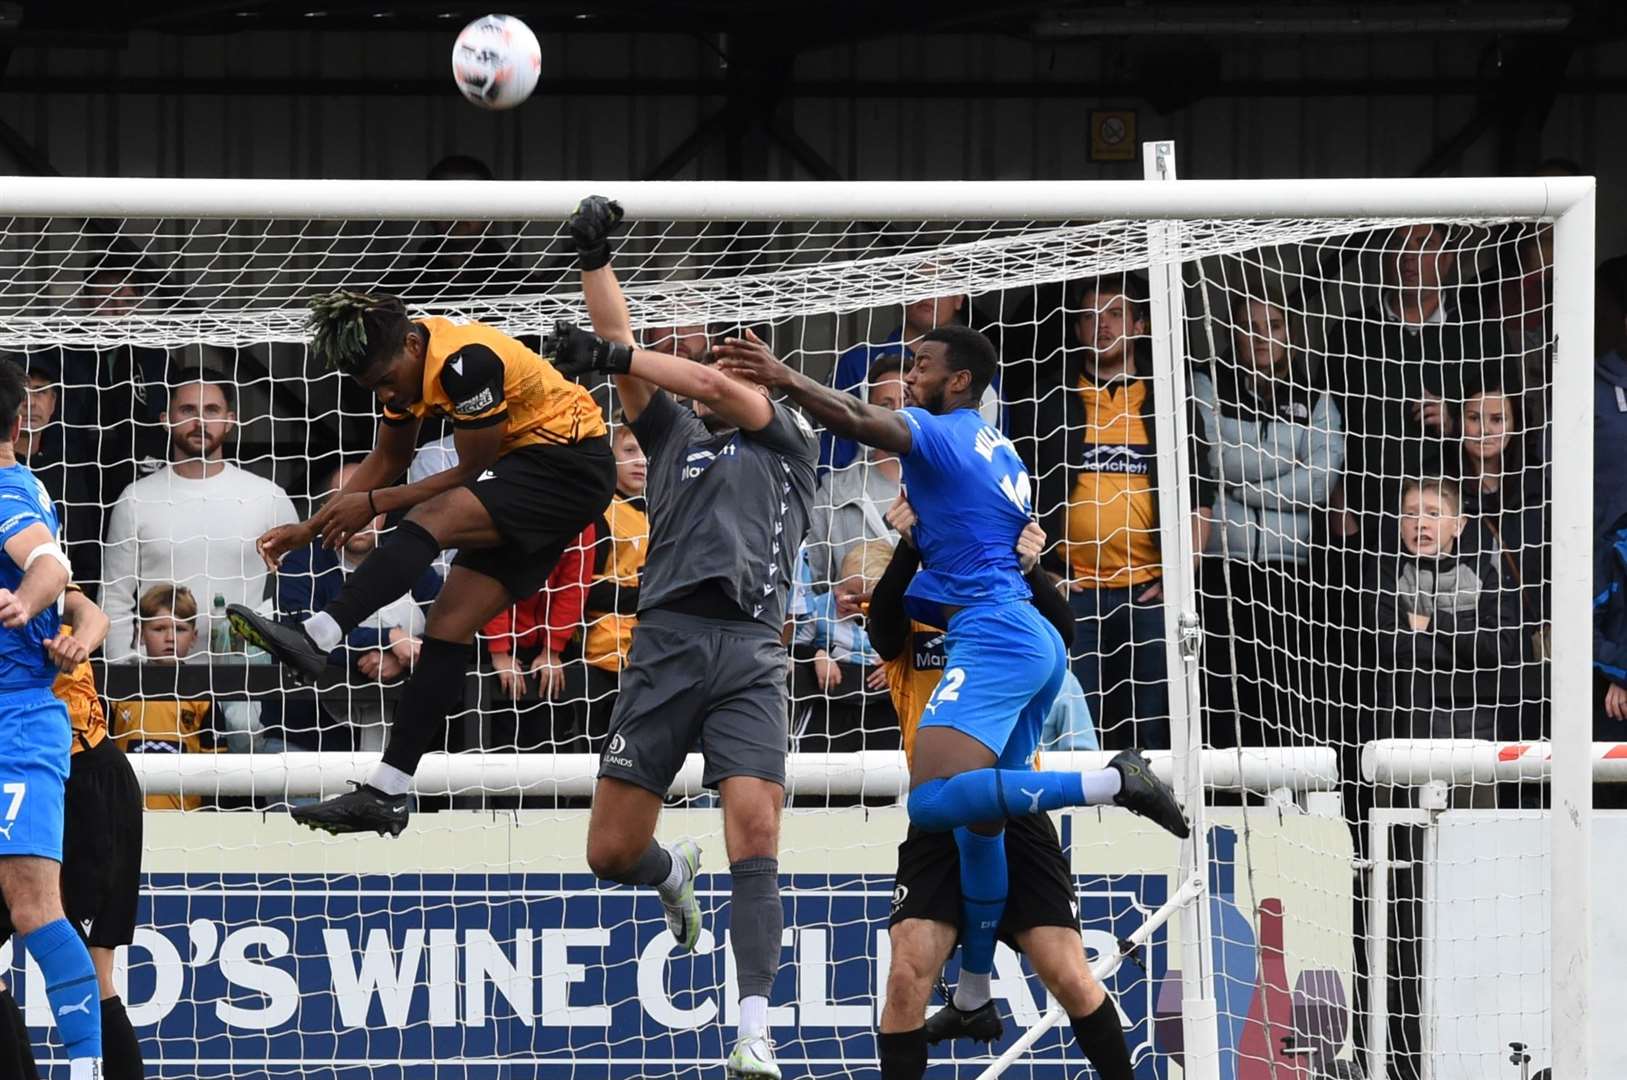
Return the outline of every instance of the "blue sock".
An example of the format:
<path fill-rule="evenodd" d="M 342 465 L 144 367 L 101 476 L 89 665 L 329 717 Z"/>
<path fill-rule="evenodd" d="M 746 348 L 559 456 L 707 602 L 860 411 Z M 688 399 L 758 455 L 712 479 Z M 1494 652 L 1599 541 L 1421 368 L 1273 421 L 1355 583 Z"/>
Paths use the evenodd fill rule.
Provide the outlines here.
<path fill-rule="evenodd" d="M 908 812 L 911 823 L 924 830 L 941 832 L 963 826 L 1000 820 L 1087 803 L 1082 774 L 1075 772 L 1043 772 L 986 768 L 925 782 L 914 788 L 908 798 Z"/>
<path fill-rule="evenodd" d="M 992 971 L 998 925 L 1007 902 L 1008 878 L 1004 831 L 989 837 L 964 828 L 956 828 L 954 834 L 959 853 L 963 919 L 961 938 L 961 965 L 963 971 L 986 975 Z"/>
<path fill-rule="evenodd" d="M 62 1041 L 70 1059 L 102 1058 L 101 1015 L 97 978 L 86 946 L 65 919 L 60 918 L 20 938 L 20 943 L 34 959 L 44 978 L 49 1003 Z"/>

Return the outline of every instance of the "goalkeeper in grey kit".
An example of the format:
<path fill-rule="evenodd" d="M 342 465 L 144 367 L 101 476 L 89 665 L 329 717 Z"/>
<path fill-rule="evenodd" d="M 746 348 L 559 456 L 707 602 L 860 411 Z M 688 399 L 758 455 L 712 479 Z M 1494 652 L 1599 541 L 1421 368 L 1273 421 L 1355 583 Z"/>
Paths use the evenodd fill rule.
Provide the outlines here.
<path fill-rule="evenodd" d="M 693 892 L 701 851 L 692 840 L 664 847 L 653 838 L 663 798 L 690 750 L 698 748 L 705 759 L 703 783 L 720 791 L 731 882 L 731 941 L 740 992 L 739 1033 L 725 1068 L 730 1078 L 780 1077 L 767 1034 L 768 996 L 779 965 L 783 924 L 777 858 L 787 750 L 786 651 L 780 639 L 794 559 L 805 532 L 816 481 L 818 441 L 808 421 L 752 384 L 740 382 L 705 364 L 635 348 L 627 307 L 611 267 L 608 237 L 621 218 L 620 206 L 599 196 L 581 202 L 568 225 L 578 253 L 586 302 L 596 335 L 563 323 L 556 329 L 554 367 L 571 376 L 601 371 L 614 377 L 625 415 L 648 459 L 647 499 L 651 531 L 633 640 L 596 784 L 587 843 L 587 862 L 597 877 L 657 889 L 677 948 L 692 951 L 701 930 L 701 914 Z"/>

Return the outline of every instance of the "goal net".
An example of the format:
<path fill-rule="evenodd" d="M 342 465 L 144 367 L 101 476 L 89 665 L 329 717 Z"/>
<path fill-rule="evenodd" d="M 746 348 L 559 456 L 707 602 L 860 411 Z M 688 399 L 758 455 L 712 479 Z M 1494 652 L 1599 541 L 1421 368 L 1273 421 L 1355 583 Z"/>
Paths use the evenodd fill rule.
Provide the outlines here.
<path fill-rule="evenodd" d="M 390 291 L 418 314 L 484 321 L 534 346 L 559 318 L 587 322 L 561 219 L 596 185 L 629 209 L 614 264 L 644 343 L 699 359 L 721 336 L 752 327 L 792 366 L 883 404 L 898 405 L 911 340 L 935 324 L 962 322 L 988 334 L 1002 362 L 984 410 L 1028 463 L 1051 568 L 1075 616 L 1070 685 L 1049 723 L 1040 768 L 1099 768 L 1116 749 L 1138 744 L 1181 789 L 1204 842 L 1195 850 L 1114 808 L 1057 815 L 1087 954 L 1105 974 L 1141 1078 L 1489 1075 L 1515 1039 L 1553 1057 L 1548 979 L 1550 921 L 1579 901 L 1549 890 L 1549 868 L 1578 866 L 1574 835 L 1549 852 L 1548 740 L 1582 700 L 1586 555 L 1565 497 L 1579 451 L 1553 433 L 1586 412 L 1586 384 L 1554 361 L 1580 323 L 1562 288 L 1592 252 L 1554 222 L 1592 189 L 1558 182 L 1062 185 L 614 185 L 0 180 L 0 346 L 29 372 L 28 460 L 60 505 L 77 573 L 114 619 L 99 675 L 114 738 L 131 751 L 149 793 L 143 906 L 117 973 L 150 1068 L 168 1077 L 277 1075 L 639 1077 L 716 1075 L 738 1017 L 720 816 L 693 758 L 667 800 L 659 835 L 700 837 L 707 928 L 693 957 L 674 954 L 654 892 L 605 886 L 586 872 L 586 807 L 636 613 L 637 513 L 577 549 L 545 589 L 488 627 L 444 743 L 419 769 L 416 813 L 401 839 L 326 838 L 291 826 L 287 804 L 339 792 L 374 762 L 437 579 L 380 612 L 313 692 L 234 639 L 217 615 L 226 602 L 302 618 L 369 548 L 309 556 L 268 577 L 252 548 L 260 530 L 308 511 L 372 445 L 378 413 L 371 396 L 306 355 L 303 300 L 331 288 Z M 896 462 L 827 438 L 821 487 L 790 607 L 791 762 L 781 856 L 787 927 L 769 1023 L 787 1077 L 872 1076 L 890 955 L 887 927 L 907 779 L 898 721 L 863 629 L 837 599 L 870 588 L 894 540 L 882 516 L 899 486 Z M 1077 1077 L 1086 1063 L 1031 965 L 1002 945 L 993 982 L 1007 1031 L 998 1043 L 934 1046 L 931 1075 Z M 7 947 L 0 954 L 41 1042 L 50 1019 L 39 975 Z M 426 430 L 414 470 L 446 468 L 450 430 Z M 1556 769 L 1576 774 L 1584 733 L 1558 753 Z M 219 444 L 227 468 L 186 464 Z M 633 512 L 641 479 L 618 478 Z M 919 634 L 926 667 L 943 641 Z"/>

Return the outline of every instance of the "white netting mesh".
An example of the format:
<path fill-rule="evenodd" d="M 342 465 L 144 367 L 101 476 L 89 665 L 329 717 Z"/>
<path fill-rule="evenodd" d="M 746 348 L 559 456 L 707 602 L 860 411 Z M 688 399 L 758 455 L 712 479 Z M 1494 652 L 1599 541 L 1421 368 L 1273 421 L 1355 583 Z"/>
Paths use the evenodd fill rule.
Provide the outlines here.
<path fill-rule="evenodd" d="M 1446 256 L 1444 322 L 1416 308 L 1418 259 L 1389 256 L 1409 219 L 1182 221 L 1191 448 L 1152 447 L 1145 367 L 1114 381 L 1099 366 L 1121 343 L 1150 363 L 1150 329 L 1134 326 L 1152 246 L 1140 220 L 636 224 L 615 262 L 640 332 L 677 350 L 704 348 L 707 329 L 758 326 L 791 364 L 865 394 L 885 388 L 871 368 L 901 353 L 899 324 L 953 318 L 988 332 L 1002 355 L 998 400 L 986 403 L 1027 460 L 1075 617 L 1073 706 L 1047 731 L 1053 748 L 1170 744 L 1158 567 L 1161 528 L 1151 485 L 1197 473 L 1196 502 L 1213 512 L 1196 597 L 1204 624 L 1203 719 L 1216 770 L 1285 753 L 1293 765 L 1214 797 L 1210 882 L 1223 1076 L 1322 1076 L 1374 1046 L 1362 984 L 1370 946 L 1388 969 L 1381 1023 L 1399 1076 L 1431 1047 L 1435 1077 L 1484 1074 L 1504 1037 L 1539 1043 L 1528 1000 L 1505 1005 L 1467 956 L 1501 938 L 1533 932 L 1545 875 L 1523 854 L 1481 882 L 1485 865 L 1398 811 L 1379 854 L 1369 848 L 1373 806 L 1413 806 L 1413 787 L 1361 779 L 1360 750 L 1379 737 L 1538 738 L 1549 696 L 1541 659 L 1551 338 L 1544 236 L 1532 221 L 1454 220 L 1427 234 Z M 488 1075 L 498 1064 L 570 1077 L 708 1075 L 723 1055 L 735 975 L 725 950 L 727 878 L 702 886 L 713 927 L 694 961 L 669 958 L 654 894 L 598 888 L 585 871 L 583 794 L 617 688 L 615 601 L 591 590 L 604 581 L 637 582 L 637 558 L 613 546 L 519 617 L 538 632 L 517 642 L 526 688 L 515 702 L 484 646 L 445 749 L 491 768 L 451 767 L 399 843 L 318 841 L 274 813 L 148 815 L 150 884 L 128 978 L 133 1019 L 164 1074 L 259 1075 L 366 1066 L 375 1075 Z M 56 388 L 50 424 L 33 432 L 37 469 L 63 504 L 75 560 L 116 618 L 104 687 L 116 736 L 167 712 L 119 702 L 212 701 L 193 731 L 140 731 L 139 738 L 266 762 L 261 781 L 184 780 L 203 808 L 261 810 L 361 774 L 396 693 L 370 676 L 408 660 L 412 648 L 351 651 L 347 689 L 301 692 L 214 629 L 214 599 L 271 605 L 290 617 L 320 605 L 322 568 L 266 579 L 252 537 L 324 493 L 333 467 L 372 446 L 376 413 L 368 394 L 310 363 L 302 346 L 305 296 L 336 286 L 391 288 L 420 312 L 474 317 L 529 340 L 584 312 L 556 220 L 465 227 L 364 221 L 76 220 L 8 220 L 0 244 L 0 342 Z M 787 1076 L 872 1076 L 895 846 L 903 831 L 898 721 L 885 694 L 868 687 L 861 627 L 817 606 L 864 571 L 853 550 L 877 538 L 896 474 L 835 442 L 826 454 L 844 466 L 824 482 L 794 636 L 792 807 L 786 816 L 787 946 L 771 1019 Z M 1106 953 L 1176 890 L 1176 845 L 1122 814 L 1088 812 L 1063 819 L 1088 948 Z M 1181 988 L 1174 922 L 1111 980 L 1141 1077 L 1179 1075 Z M 165 389 L 192 364 L 217 371 L 234 392 L 233 486 L 176 483 Z M 1473 579 L 1397 552 L 1402 482 L 1445 475 L 1481 488 L 1460 543 L 1474 544 Z M 135 608 L 154 584 L 188 584 L 200 610 L 193 665 L 145 665 Z M 1493 360 L 1523 460 L 1469 457 L 1460 433 L 1488 420 L 1485 378 L 1465 380 L 1462 361 Z M 1019 1030 L 1045 1011 L 1044 989 L 1003 952 L 995 990 Z M 1046 1036 L 1008 1075 L 1073 1076 L 1081 1059 L 1064 1027 Z M 663 835 L 702 835 L 713 871 L 724 863 L 717 811 L 704 801 L 666 813 Z M 1448 798 L 1540 803 L 1540 783 L 1486 781 L 1455 787 Z M 372 628 L 383 644 L 422 632 L 422 605 L 404 597 Z M 556 696 L 539 698 L 532 658 L 553 630 L 562 638 Z M 1368 918 L 1361 858 L 1384 857 L 1385 927 Z M 1384 623 L 1423 596 L 1434 614 L 1421 630 Z M 344 755 L 285 775 L 280 749 Z M 1517 572 L 1517 603 L 1468 604 L 1465 591 L 1505 592 Z M 941 1053 L 968 1077 L 983 1063 L 964 1045 Z M 1527 517 L 1519 537 L 1480 527 L 1514 512 Z M 1414 329 L 1383 314 L 1400 285 Z M 1441 615 L 1474 608 L 1475 629 L 1443 628 Z M 43 995 L 24 984 L 31 1020 L 44 1022 Z M 1433 886 L 1411 864 L 1438 855 Z M 1486 499 L 1519 488 L 1519 510 Z M 1387 632 L 1416 650 L 1403 665 Z"/>

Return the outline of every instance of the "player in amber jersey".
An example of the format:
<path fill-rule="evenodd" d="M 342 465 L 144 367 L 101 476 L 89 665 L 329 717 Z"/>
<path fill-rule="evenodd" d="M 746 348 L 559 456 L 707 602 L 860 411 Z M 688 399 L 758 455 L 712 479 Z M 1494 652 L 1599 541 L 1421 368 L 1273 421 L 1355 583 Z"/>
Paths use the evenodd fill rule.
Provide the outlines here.
<path fill-rule="evenodd" d="M 400 525 L 346 581 L 337 598 L 298 626 L 283 625 L 237 604 L 227 610 L 236 631 L 308 680 L 325 668 L 328 654 L 363 620 L 410 589 L 444 548 L 459 552 L 428 617 L 419 657 L 397 707 L 382 760 L 369 780 L 343 796 L 292 811 L 296 821 L 334 833 L 373 831 L 398 835 L 407 823 L 407 793 L 420 758 L 444 736 L 447 716 L 460 700 L 476 634 L 494 615 L 540 590 L 567 546 L 604 512 L 612 496 L 614 465 L 602 415 L 588 391 L 563 377 L 541 356 L 491 327 L 434 317 L 412 318 L 398 299 L 341 291 L 311 300 L 311 350 L 373 392 L 383 407 L 376 447 L 309 521 L 273 529 L 260 538 L 259 549 L 271 568 L 288 552 L 316 541 L 335 549 L 382 514 L 407 511 Z M 398 483 L 413 457 L 421 422 L 428 417 L 450 418 L 458 461 L 452 468 L 411 483 Z"/>
<path fill-rule="evenodd" d="M 72 735 L 70 770 L 64 791 L 64 828 L 61 885 L 65 915 L 83 933 L 94 968 L 99 996 L 104 1080 L 135 1080 L 145 1075 L 141 1049 L 113 980 L 115 949 L 133 942 L 139 898 L 142 845 L 142 799 L 140 785 L 128 760 L 110 738 L 89 657 L 101 644 L 109 627 L 108 617 L 74 584 L 65 591 L 62 627 L 44 646 L 57 671 L 52 693 L 67 707 Z M 37 1080 L 26 1027 L 10 992 L 0 982 L 0 1080 Z M 9 912 L 0 903 L 0 944 L 14 933 Z"/>
<path fill-rule="evenodd" d="M 926 1045 L 961 1036 L 989 1042 L 1000 1038 L 1004 1028 L 991 998 L 975 1010 L 959 1010 L 951 1001 L 919 1027 L 933 980 L 957 945 L 962 919 L 957 847 L 952 833 L 926 831 L 912 826 L 900 847 L 889 925 L 892 958 L 880 1039 L 883 1080 L 919 1080 L 926 1068 Z M 1051 994 L 1067 1008 L 1079 1046 L 1102 1080 L 1132 1080 L 1130 1059 L 1115 1010 L 1085 961 L 1071 870 L 1050 817 L 1042 812 L 1011 819 L 1006 826 L 1005 855 L 1013 888 L 998 930 L 1001 940 L 1026 954 Z M 907 759 L 912 755 L 916 727 L 945 670 L 945 631 L 909 618 L 903 597 L 922 561 L 912 542 L 913 511 L 901 497 L 885 517 L 901 536 L 891 561 L 872 593 L 866 610 L 870 643 L 881 658 L 901 728 Z M 1036 564 L 1046 540 L 1038 525 L 1028 525 L 1017 545 L 1036 608 L 1070 646 L 1074 627 L 1068 605 L 1049 575 Z"/>

